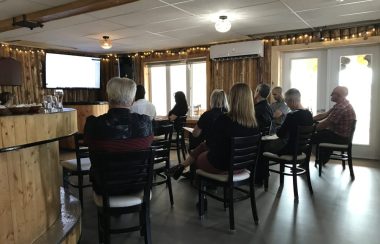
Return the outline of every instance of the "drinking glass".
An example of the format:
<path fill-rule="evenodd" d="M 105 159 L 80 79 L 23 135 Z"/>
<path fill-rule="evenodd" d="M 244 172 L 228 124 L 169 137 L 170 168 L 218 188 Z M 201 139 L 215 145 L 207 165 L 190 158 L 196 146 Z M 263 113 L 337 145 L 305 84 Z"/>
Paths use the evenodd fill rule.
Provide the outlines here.
<path fill-rule="evenodd" d="M 54 97 L 56 97 L 56 107 L 58 110 L 62 110 L 63 108 L 63 97 L 64 93 L 62 89 L 55 89 L 54 92 Z"/>
<path fill-rule="evenodd" d="M 53 96 L 51 95 L 47 95 L 43 97 L 43 105 L 45 112 L 52 112 L 53 104 Z"/>

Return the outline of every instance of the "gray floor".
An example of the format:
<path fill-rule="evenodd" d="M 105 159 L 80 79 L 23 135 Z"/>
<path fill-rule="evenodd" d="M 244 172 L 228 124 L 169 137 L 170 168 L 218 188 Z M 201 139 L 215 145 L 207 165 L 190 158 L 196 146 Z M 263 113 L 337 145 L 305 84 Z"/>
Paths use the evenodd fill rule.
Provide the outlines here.
<path fill-rule="evenodd" d="M 282 191 L 278 191 L 279 177 L 273 173 L 270 177 L 269 188 L 268 192 L 264 192 L 262 188 L 256 189 L 257 206 L 259 214 L 260 222 L 258 226 L 254 226 L 249 200 L 235 204 L 235 210 L 236 233 L 229 232 L 228 211 L 224 211 L 222 204 L 212 199 L 208 199 L 208 211 L 206 217 L 201 221 L 198 217 L 195 205 L 197 198 L 197 191 L 190 185 L 188 180 L 184 179 L 173 181 L 174 199 L 175 203 L 173 208 L 170 207 L 168 193 L 164 185 L 154 188 L 151 204 L 152 239 L 154 244 L 165 243 L 195 243 L 199 244 L 220 243 L 312 243 L 360 243 L 371 244 L 380 243 L 380 195 L 380 161 L 355 160 L 354 172 L 357 178 L 351 183 L 348 168 L 344 171 L 339 163 L 328 163 L 321 178 L 311 161 L 311 173 L 314 195 L 310 195 L 305 181 L 300 177 L 299 184 L 299 204 L 294 203 L 292 184 L 291 178 L 285 177 L 285 185 Z M 91 198 L 91 191 L 88 187 L 85 191 L 81 244 L 98 243 L 96 209 Z M 144 239 L 137 232 L 112 236 L 112 243 L 144 243 Z M 115 220 L 115 223 L 135 221 L 136 217 L 123 217 Z"/>

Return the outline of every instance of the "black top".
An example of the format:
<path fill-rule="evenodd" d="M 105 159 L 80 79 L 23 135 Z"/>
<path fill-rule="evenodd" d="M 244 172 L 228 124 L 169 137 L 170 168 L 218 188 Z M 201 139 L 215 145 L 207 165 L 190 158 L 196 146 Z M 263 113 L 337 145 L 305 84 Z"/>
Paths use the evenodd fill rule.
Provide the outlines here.
<path fill-rule="evenodd" d="M 188 110 L 187 106 L 183 106 L 176 104 L 175 105 L 172 109 L 171 111 L 170 109 L 168 116 L 175 115 L 178 117 L 181 116 L 185 116 L 187 114 Z"/>
<path fill-rule="evenodd" d="M 197 123 L 197 125 L 202 131 L 201 135 L 199 137 L 202 141 L 205 140 L 206 140 L 206 144 L 209 139 L 212 127 L 214 123 L 218 117 L 226 112 L 228 112 L 223 108 L 214 108 L 210 110 L 203 113 L 199 119 Z"/>
<path fill-rule="evenodd" d="M 262 128 L 270 126 L 273 119 L 273 112 L 267 100 L 262 100 L 254 105 L 256 118 L 258 124 L 260 128 Z"/>
<path fill-rule="evenodd" d="M 313 118 L 311 112 L 308 110 L 296 110 L 287 114 L 283 123 L 279 129 L 277 131 L 277 136 L 281 139 L 286 143 L 284 147 L 280 150 L 279 154 L 288 154 L 293 152 L 296 139 L 297 127 L 300 126 L 309 126 L 313 125 Z"/>
<path fill-rule="evenodd" d="M 218 117 L 214 123 L 212 131 L 211 136 L 208 142 L 209 151 L 207 157 L 208 155 L 208 161 L 216 168 L 222 170 L 228 170 L 229 162 L 230 158 L 231 140 L 232 137 L 241 136 L 246 136 L 255 135 L 260 132 L 258 128 L 251 128 L 245 127 L 233 121 L 225 114 Z"/>
<path fill-rule="evenodd" d="M 89 145 L 91 149 L 97 150 L 96 149 L 108 151 L 132 150 L 145 149 L 149 147 L 153 137 L 152 127 L 152 123 L 149 116 L 131 113 L 129 109 L 123 108 L 111 108 L 107 113 L 97 117 L 91 115 L 87 118 L 84 130 L 85 139 Z"/>

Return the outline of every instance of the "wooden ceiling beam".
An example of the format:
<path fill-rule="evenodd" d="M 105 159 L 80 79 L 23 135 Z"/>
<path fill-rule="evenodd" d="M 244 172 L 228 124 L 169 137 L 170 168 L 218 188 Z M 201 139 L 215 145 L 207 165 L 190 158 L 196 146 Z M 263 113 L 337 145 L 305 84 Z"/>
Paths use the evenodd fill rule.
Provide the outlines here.
<path fill-rule="evenodd" d="M 43 23 L 72 16 L 86 13 L 104 9 L 125 4 L 138 1 L 139 0 L 101 0 L 103 1 L 95 0 L 77 0 L 69 3 L 54 7 L 29 13 L 25 13 L 26 20 L 35 22 L 39 22 Z M 15 26 L 13 24 L 13 17 L 8 19 L 0 20 L 0 32 L 2 32 L 25 27 Z M 15 16 L 15 21 L 20 21 L 23 19 L 23 15 Z"/>

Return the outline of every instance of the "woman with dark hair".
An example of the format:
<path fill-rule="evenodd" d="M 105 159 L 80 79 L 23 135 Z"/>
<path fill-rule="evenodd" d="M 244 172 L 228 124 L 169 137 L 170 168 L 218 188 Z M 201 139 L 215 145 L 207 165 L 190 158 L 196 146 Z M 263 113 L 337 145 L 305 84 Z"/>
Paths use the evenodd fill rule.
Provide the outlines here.
<path fill-rule="evenodd" d="M 169 111 L 168 116 L 169 120 L 172 121 L 176 120 L 178 116 L 184 116 L 187 114 L 188 110 L 188 104 L 185 95 L 182 91 L 178 91 L 174 94 L 175 100 L 175 106 Z"/>

